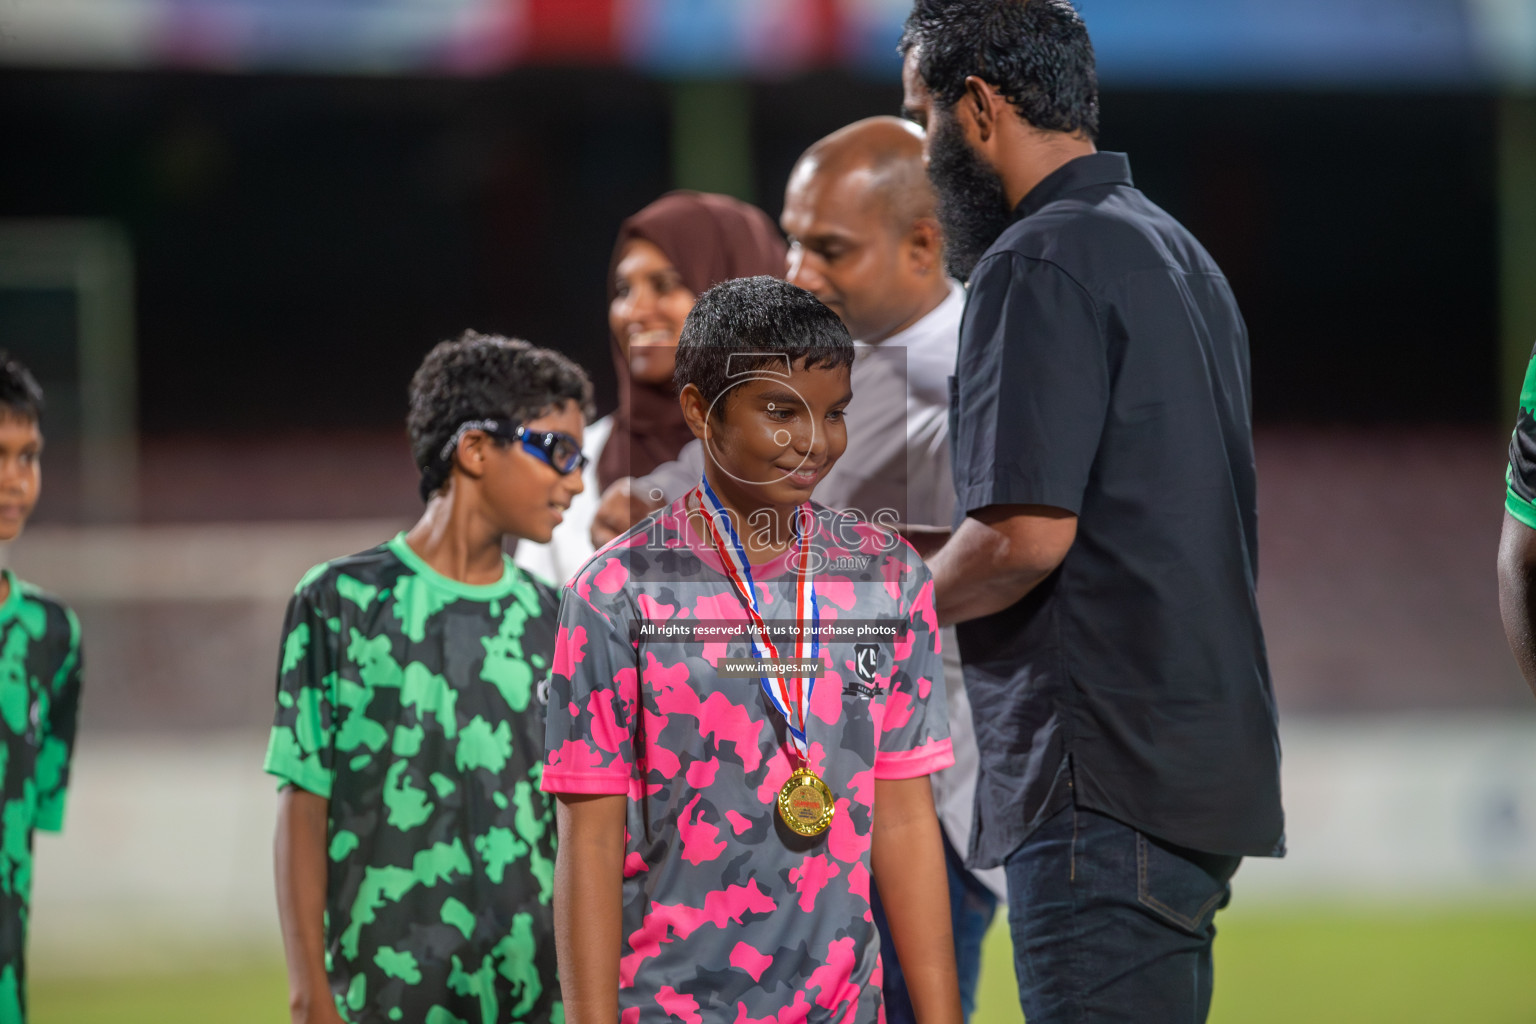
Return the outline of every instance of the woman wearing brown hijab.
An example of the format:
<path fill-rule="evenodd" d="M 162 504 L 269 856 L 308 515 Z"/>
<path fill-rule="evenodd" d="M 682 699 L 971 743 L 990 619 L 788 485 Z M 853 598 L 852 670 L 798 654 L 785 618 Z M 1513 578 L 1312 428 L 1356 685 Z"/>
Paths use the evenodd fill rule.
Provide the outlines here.
<path fill-rule="evenodd" d="M 698 295 L 724 280 L 757 275 L 783 276 L 787 249 L 774 223 L 758 208 L 724 195 L 679 191 L 661 197 L 621 224 L 612 262 L 609 312 L 620 397 L 609 438 L 597 462 L 600 492 L 622 476 L 640 476 L 675 457 L 692 436 L 682 417 L 672 382 L 673 361 L 683 321 Z"/>
<path fill-rule="evenodd" d="M 699 295 L 724 280 L 757 275 L 784 276 L 786 246 L 774 223 L 758 208 L 724 195 L 679 190 L 662 196 L 622 223 L 611 260 L 609 317 L 618 387 L 618 409 L 587 427 L 585 438 L 589 453 L 600 452 L 587 469 L 586 489 L 577 497 L 548 545 L 519 544 L 517 563 L 555 583 L 564 583 L 593 552 L 589 529 L 600 498 L 614 482 L 641 475 L 674 458 L 692 436 L 683 419 L 672 383 L 675 350 L 684 320 Z"/>

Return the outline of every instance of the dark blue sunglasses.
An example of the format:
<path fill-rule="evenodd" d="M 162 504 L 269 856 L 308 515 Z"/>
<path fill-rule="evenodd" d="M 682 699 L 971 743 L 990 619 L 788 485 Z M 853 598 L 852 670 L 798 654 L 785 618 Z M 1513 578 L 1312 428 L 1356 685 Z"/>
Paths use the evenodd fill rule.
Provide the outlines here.
<path fill-rule="evenodd" d="M 522 425 L 513 426 L 501 420 L 484 419 L 467 421 L 458 428 L 442 449 L 442 459 L 448 459 L 464 433 L 470 430 L 480 430 L 503 441 L 520 443 L 526 451 L 545 462 L 562 475 L 580 471 L 590 462 L 581 450 L 580 443 L 570 435 L 559 431 L 533 431 Z"/>
<path fill-rule="evenodd" d="M 561 474 L 566 475 L 583 470 L 589 461 L 577 440 L 565 432 L 553 431 L 535 432 L 520 424 L 516 430 L 512 439 L 521 443 L 526 451 L 540 458 Z"/>

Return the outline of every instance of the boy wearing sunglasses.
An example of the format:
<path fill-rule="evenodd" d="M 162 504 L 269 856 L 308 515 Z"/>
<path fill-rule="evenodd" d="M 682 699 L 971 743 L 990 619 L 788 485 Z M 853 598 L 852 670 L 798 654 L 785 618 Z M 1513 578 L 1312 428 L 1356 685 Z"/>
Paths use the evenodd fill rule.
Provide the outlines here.
<path fill-rule="evenodd" d="M 434 347 L 412 379 L 408 427 L 426 508 L 415 527 L 368 551 L 317 566 L 302 579 L 289 606 L 279 672 L 276 716 L 265 767 L 282 781 L 275 859 L 278 900 L 287 957 L 292 1021 L 331 1024 L 551 1022 L 562 1020 L 552 937 L 553 819 L 541 790 L 544 704 L 556 630 L 557 594 L 513 565 L 502 551 L 506 536 L 545 542 L 582 483 L 580 445 L 592 391 L 584 371 L 559 354 L 520 341 L 471 333 Z"/>

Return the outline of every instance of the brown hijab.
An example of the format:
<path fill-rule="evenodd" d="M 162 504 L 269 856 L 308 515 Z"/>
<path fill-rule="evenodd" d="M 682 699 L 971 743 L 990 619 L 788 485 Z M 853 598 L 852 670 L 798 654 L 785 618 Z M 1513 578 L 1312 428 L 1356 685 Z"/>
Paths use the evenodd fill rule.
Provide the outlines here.
<path fill-rule="evenodd" d="M 609 302 L 615 298 L 615 271 L 625 245 L 636 237 L 656 245 L 676 268 L 685 286 L 696 296 L 723 281 L 741 277 L 766 275 L 783 278 L 787 246 L 772 221 L 758 208 L 725 195 L 683 191 L 667 193 L 622 223 L 614 250 L 609 273 Z M 676 393 L 670 383 L 648 384 L 634 381 L 616 337 L 612 339 L 619 400 L 609 438 L 599 458 L 597 468 L 599 487 L 605 489 L 620 476 L 644 476 L 657 466 L 673 459 L 693 436 L 682 417 Z"/>

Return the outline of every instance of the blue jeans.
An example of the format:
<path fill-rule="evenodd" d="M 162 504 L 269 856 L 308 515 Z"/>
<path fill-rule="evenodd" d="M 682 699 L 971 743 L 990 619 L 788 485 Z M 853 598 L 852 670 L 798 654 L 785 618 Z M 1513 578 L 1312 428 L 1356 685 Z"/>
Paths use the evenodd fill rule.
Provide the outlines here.
<path fill-rule="evenodd" d="M 981 962 L 982 941 L 997 909 L 998 898 L 965 868 L 962 860 L 945 837 L 944 842 L 954 942 L 962 1006 L 966 1020 L 970 1019 L 974 1009 Z M 882 987 L 887 1024 L 915 1024 L 916 1017 L 876 888 L 871 886 L 871 901 L 881 942 L 881 955 L 884 973 Z"/>
<path fill-rule="evenodd" d="M 1207 1019 L 1212 993 L 1212 945 L 1215 935 L 1214 914 L 1230 900 L 1230 880 L 1241 858 L 1202 853 L 1166 844 L 1100 813 L 1069 807 L 1053 815 L 1006 860 L 1010 925 L 1022 1008 L 1029 1024 L 1102 1024 L 1107 1021 L 1146 1024 L 1199 1024 Z"/>

